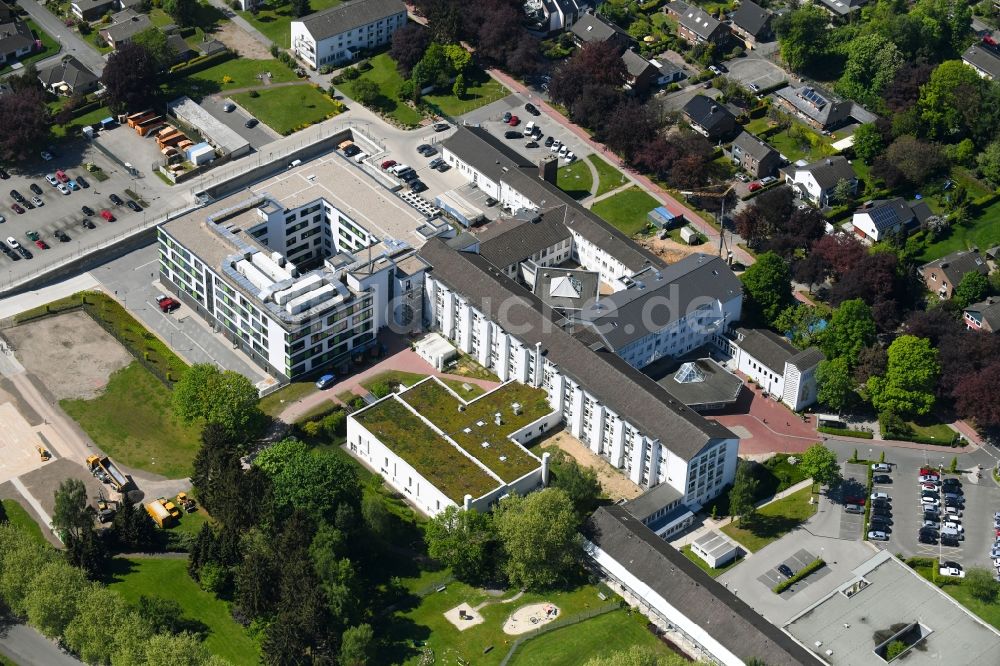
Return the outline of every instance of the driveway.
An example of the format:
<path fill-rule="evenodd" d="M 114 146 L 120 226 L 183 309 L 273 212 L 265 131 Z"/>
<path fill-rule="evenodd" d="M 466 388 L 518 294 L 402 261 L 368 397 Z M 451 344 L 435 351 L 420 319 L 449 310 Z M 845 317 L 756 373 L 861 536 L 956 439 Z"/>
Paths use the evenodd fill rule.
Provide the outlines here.
<path fill-rule="evenodd" d="M 758 55 L 751 51 L 746 57 L 736 58 L 726 62 L 726 66 L 729 70 L 727 76 L 749 88 L 751 83 L 756 84 L 762 90 L 778 85 L 783 81 L 793 82 L 797 80 L 793 76 L 770 61 Z"/>
<path fill-rule="evenodd" d="M 62 55 L 69 54 L 75 57 L 97 75 L 101 75 L 106 63 L 103 56 L 92 46 L 87 43 L 76 33 L 66 27 L 62 21 L 47 10 L 34 0 L 20 0 L 20 4 L 37 24 L 59 42 L 63 47 Z"/>
<path fill-rule="evenodd" d="M 233 130 L 239 135 L 248 141 L 253 149 L 257 150 L 281 137 L 262 122 L 252 128 L 248 128 L 244 125 L 251 116 L 241 106 L 231 112 L 226 112 L 223 107 L 230 99 L 220 95 L 212 95 L 203 99 L 200 104 L 205 110 L 222 123 Z"/>

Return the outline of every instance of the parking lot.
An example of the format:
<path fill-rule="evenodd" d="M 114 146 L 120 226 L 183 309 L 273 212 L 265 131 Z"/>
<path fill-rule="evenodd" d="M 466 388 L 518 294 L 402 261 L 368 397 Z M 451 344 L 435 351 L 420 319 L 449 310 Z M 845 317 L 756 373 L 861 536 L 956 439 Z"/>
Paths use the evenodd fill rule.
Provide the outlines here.
<path fill-rule="evenodd" d="M 553 154 L 544 144 L 545 139 L 550 136 L 568 146 L 578 159 L 582 159 L 593 152 L 586 143 L 570 131 L 544 115 L 534 116 L 525 109 L 524 104 L 531 101 L 521 95 L 513 94 L 473 111 L 462 117 L 465 122 L 481 126 L 502 140 L 509 146 L 535 164 L 544 156 Z M 511 130 L 521 131 L 526 124 L 532 121 L 541 128 L 542 135 L 537 148 L 527 148 L 528 139 L 522 136 L 516 139 L 504 139 L 505 132 Z M 513 127 L 501 121 L 506 112 L 516 115 L 521 122 Z M 565 161 L 560 160 L 560 166 L 564 165 Z"/>
<path fill-rule="evenodd" d="M 248 128 L 244 125 L 252 116 L 238 104 L 233 112 L 225 112 L 224 105 L 233 101 L 228 98 L 217 95 L 211 95 L 202 99 L 201 106 L 219 121 L 247 140 L 253 149 L 258 150 L 263 146 L 276 140 L 279 136 L 265 124 L 258 122 L 253 128 Z"/>
<path fill-rule="evenodd" d="M 61 146 L 50 161 L 36 157 L 14 165 L 3 165 L 10 177 L 0 182 L 3 204 L 0 213 L 6 219 L 0 230 L 3 239 L 12 238 L 30 251 L 31 259 L 0 254 L 0 284 L 8 284 L 35 273 L 110 239 L 135 226 L 157 219 L 170 210 L 180 208 L 186 203 L 166 195 L 170 187 L 150 172 L 150 162 L 143 163 L 139 161 L 145 153 L 128 149 L 143 139 L 127 128 L 118 128 L 107 133 L 119 135 L 112 151 L 126 161 L 132 160 L 144 177 L 134 178 L 119 164 L 84 140 Z M 127 200 L 126 189 L 131 189 L 149 205 L 140 212 L 134 212 L 123 206 L 114 206 L 108 197 L 113 193 Z M 57 169 L 65 172 L 68 178 L 78 180 L 79 188 L 65 195 L 46 181 L 46 175 L 56 174 Z M 42 205 L 21 205 L 25 212 L 20 214 L 13 209 L 12 189 L 16 191 L 29 202 L 37 195 Z M 82 212 L 82 205 L 88 205 L 96 214 L 89 218 L 95 229 L 86 229 L 82 223 L 87 216 Z M 85 163 L 94 163 L 108 178 L 102 181 L 83 167 Z M 30 231 L 36 232 L 48 249 L 39 248 L 25 235 Z M 108 209 L 116 219 L 113 223 L 100 218 L 101 209 Z M 56 239 L 57 230 L 66 234 L 63 241 Z M 40 195 L 31 189 L 32 183 L 40 190 Z"/>
<path fill-rule="evenodd" d="M 778 563 L 772 568 L 765 571 L 757 578 L 767 588 L 773 588 L 786 579 L 779 571 L 778 567 L 785 566 L 795 575 L 808 565 L 817 559 L 816 555 L 804 549 L 800 549 L 782 561 Z M 816 583 L 831 572 L 830 567 L 822 567 L 798 581 L 778 595 L 785 599 L 793 596 L 810 585 Z"/>
<path fill-rule="evenodd" d="M 768 60 L 751 53 L 745 57 L 733 59 L 725 63 L 729 71 L 727 76 L 749 88 L 750 84 L 754 84 L 762 90 L 778 85 L 783 81 L 793 82 L 790 74 Z"/>

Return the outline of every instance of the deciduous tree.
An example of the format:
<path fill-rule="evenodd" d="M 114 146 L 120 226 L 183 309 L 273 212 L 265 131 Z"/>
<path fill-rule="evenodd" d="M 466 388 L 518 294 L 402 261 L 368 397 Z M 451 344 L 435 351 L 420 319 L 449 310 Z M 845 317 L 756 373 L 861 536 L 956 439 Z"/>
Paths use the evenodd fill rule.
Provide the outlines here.
<path fill-rule="evenodd" d="M 836 86 L 837 92 L 871 108 L 882 109 L 882 93 L 894 79 L 897 71 L 904 61 L 904 57 L 892 42 L 877 34 L 860 35 L 846 46 L 847 58 L 844 71 Z"/>
<path fill-rule="evenodd" d="M 584 467 L 568 456 L 564 456 L 559 460 L 554 460 L 551 464 L 551 475 L 550 486 L 563 490 L 570 499 L 578 516 L 581 521 L 596 509 L 601 491 L 601 486 L 593 469 Z"/>
<path fill-rule="evenodd" d="M 374 107 L 381 94 L 379 86 L 372 80 L 365 78 L 359 78 L 353 82 L 351 89 L 354 99 L 359 103 L 365 106 Z"/>
<path fill-rule="evenodd" d="M 829 19 L 823 11 L 808 3 L 786 14 L 775 22 L 775 29 L 779 40 L 782 59 L 793 71 L 802 71 L 807 69 L 826 53 L 828 36 L 827 25 Z"/>
<path fill-rule="evenodd" d="M 867 164 L 871 164 L 874 159 L 884 150 L 885 146 L 882 134 L 875 125 L 874 123 L 866 123 L 861 125 L 855 130 L 853 150 L 856 156 Z"/>
<path fill-rule="evenodd" d="M 821 443 L 814 443 L 802 455 L 800 464 L 802 471 L 812 477 L 814 482 L 829 486 L 833 484 L 841 478 L 840 469 L 836 454 Z"/>
<path fill-rule="evenodd" d="M 312 13 L 312 10 L 310 0 L 290 0 L 290 5 L 294 16 L 298 17 L 302 17 Z"/>
<path fill-rule="evenodd" d="M 772 325 L 782 310 L 793 303 L 789 265 L 779 256 L 772 252 L 766 252 L 758 256 L 757 261 L 746 270 L 741 277 L 746 297 L 745 307 L 750 318 L 765 325 Z"/>
<path fill-rule="evenodd" d="M 249 379 L 234 371 L 220 371 L 216 366 L 209 364 L 194 364 L 174 387 L 172 400 L 175 413 L 187 422 L 202 418 L 209 422 L 217 424 L 231 433 L 245 435 L 260 427 L 262 415 L 258 406 L 259 396 L 257 389 Z"/>
<path fill-rule="evenodd" d="M 131 40 L 131 42 L 145 48 L 150 55 L 156 62 L 161 71 L 166 70 L 174 61 L 177 55 L 175 49 L 168 43 L 166 34 L 157 27 L 152 26 L 135 35 Z"/>
<path fill-rule="evenodd" d="M 372 627 L 365 623 L 345 630 L 342 636 L 338 666 L 367 666 L 370 662 L 374 645 L 374 633 Z"/>
<path fill-rule="evenodd" d="M 342 505 L 357 509 L 361 490 L 354 468 L 339 456 L 325 455 L 315 455 L 301 442 L 295 439 L 286 439 L 262 451 L 254 461 L 254 465 L 264 471 L 272 481 L 275 506 L 286 511 L 297 510 L 304 512 L 318 522 L 322 520 L 331 520 Z"/>
<path fill-rule="evenodd" d="M 755 503 L 758 480 L 754 477 L 752 463 L 740 458 L 729 495 L 730 501 L 730 514 L 738 518 L 741 524 L 746 519 L 752 519 L 756 509 Z"/>
<path fill-rule="evenodd" d="M 485 582 L 496 576 L 498 570 L 500 551 L 499 537 L 491 514 L 461 510 L 456 507 L 449 507 L 427 523 L 425 538 L 430 556 L 449 566 L 458 579 L 469 582 Z"/>
<path fill-rule="evenodd" d="M 986 603 L 991 603 L 995 601 L 1000 591 L 1000 586 L 994 578 L 994 574 L 985 568 L 977 567 L 972 567 L 966 570 L 964 585 L 969 591 L 971 595 L 980 601 Z"/>
<path fill-rule="evenodd" d="M 953 299 L 959 307 L 964 308 L 970 305 L 984 300 L 989 293 L 990 289 L 990 283 L 987 276 L 975 271 L 973 271 L 964 275 L 959 284 L 954 288 Z"/>
<path fill-rule="evenodd" d="M 876 338 L 876 326 L 871 307 L 861 299 L 851 299 L 843 302 L 836 308 L 822 337 L 821 347 L 828 359 L 843 358 L 847 361 L 849 367 L 853 367 L 862 348 L 872 345 Z"/>
<path fill-rule="evenodd" d="M 93 528 L 93 514 L 88 508 L 88 503 L 86 487 L 81 480 L 74 478 L 68 478 L 61 482 L 55 493 L 55 502 L 52 517 L 52 525 L 63 541 L 73 537 L 79 537 L 85 532 Z"/>
<path fill-rule="evenodd" d="M 1000 393 L 997 389 L 996 379 L 1000 374 L 1000 360 L 978 371 L 961 378 L 952 392 L 955 399 L 956 410 L 965 418 L 972 418 L 980 427 L 995 427 L 1000 426 Z"/>
<path fill-rule="evenodd" d="M 908 335 L 904 335 L 897 338 L 889 347 L 886 375 L 872 377 L 866 382 L 873 406 L 880 412 L 885 411 L 902 415 L 927 414 L 933 408 L 935 400 L 934 389 L 940 372 L 937 350 L 933 348 L 928 340 Z"/>
<path fill-rule="evenodd" d="M 126 43 L 118 48 L 109 58 L 102 74 L 101 81 L 107 91 L 106 99 L 110 108 L 117 113 L 133 112 L 151 106 L 157 93 L 159 82 L 159 64 L 155 57 L 144 47 L 133 43 Z"/>
<path fill-rule="evenodd" d="M 198 10 L 198 0 L 162 0 L 162 8 L 173 20 L 178 25 L 184 27 L 193 25 L 196 19 Z M 306 13 L 309 13 L 308 6 L 308 0 L 292 0 L 293 9 L 296 2 L 305 2 L 306 6 Z M 303 16 L 304 14 L 297 14 L 295 16 Z"/>
<path fill-rule="evenodd" d="M 32 155 L 39 146 L 45 145 L 51 128 L 51 123 L 43 92 L 37 87 L 19 90 L 15 93 L 0 95 L 0 159 L 10 163 L 15 163 Z"/>
<path fill-rule="evenodd" d="M 821 362 L 817 370 L 816 378 L 817 384 L 817 400 L 840 413 L 849 405 L 854 392 L 854 386 L 847 358 L 839 357 L 831 360 L 825 360 Z"/>
<path fill-rule="evenodd" d="M 506 554 L 503 569 L 512 585 L 534 590 L 547 588 L 569 580 L 577 575 L 582 549 L 581 538 L 577 530 L 577 519 L 571 502 L 564 491 L 554 488 L 547 488 L 527 496 L 511 495 L 501 500 L 495 510 L 495 524 Z"/>
<path fill-rule="evenodd" d="M 430 42 L 431 37 L 429 31 L 423 26 L 417 23 L 410 22 L 396 30 L 392 36 L 390 55 L 395 62 L 400 73 L 405 78 L 409 77 L 413 67 L 420 61 Z"/>
<path fill-rule="evenodd" d="M 921 122 L 928 136 L 934 139 L 949 140 L 961 138 L 970 132 L 972 124 L 986 95 L 989 83 L 981 79 L 975 71 L 960 60 L 950 60 L 939 65 L 932 73 L 927 83 L 921 86 L 917 107 L 919 111 Z"/>

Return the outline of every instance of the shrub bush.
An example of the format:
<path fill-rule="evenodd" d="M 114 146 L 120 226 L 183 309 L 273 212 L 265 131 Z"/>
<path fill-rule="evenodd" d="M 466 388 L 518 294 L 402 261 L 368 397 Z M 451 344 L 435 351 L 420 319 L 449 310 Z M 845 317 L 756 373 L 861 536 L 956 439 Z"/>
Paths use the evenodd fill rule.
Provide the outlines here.
<path fill-rule="evenodd" d="M 791 577 L 777 584 L 773 589 L 774 594 L 779 594 L 787 589 L 800 580 L 804 578 L 825 565 L 824 560 L 817 558 L 797 572 Z"/>
<path fill-rule="evenodd" d="M 256 90 L 251 90 L 248 92 L 248 96 L 252 98 L 257 98 L 260 96 L 258 91 Z"/>
<path fill-rule="evenodd" d="M 860 431 L 841 428 L 834 428 L 824 426 L 816 428 L 819 432 L 832 435 L 865 439 L 873 439 L 873 433 L 864 431 Z"/>

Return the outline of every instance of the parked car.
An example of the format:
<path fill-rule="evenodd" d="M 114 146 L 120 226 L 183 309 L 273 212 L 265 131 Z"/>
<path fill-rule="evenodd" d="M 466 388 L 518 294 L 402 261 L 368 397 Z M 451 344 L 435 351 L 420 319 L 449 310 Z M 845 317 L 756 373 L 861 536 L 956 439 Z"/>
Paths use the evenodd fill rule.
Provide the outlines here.
<path fill-rule="evenodd" d="M 75 179 L 78 184 L 83 188 L 85 189 L 89 188 L 89 184 L 87 180 L 82 176 L 77 176 Z"/>
<path fill-rule="evenodd" d="M 944 529 L 948 529 L 953 530 L 960 533 L 964 532 L 964 527 L 959 523 L 955 521 L 951 521 L 949 520 L 943 524 Z"/>
<path fill-rule="evenodd" d="M 66 183 L 70 180 L 66 173 L 62 170 L 57 170 L 55 173 L 56 179 L 61 183 Z"/>
<path fill-rule="evenodd" d="M 41 158 L 46 161 L 50 161 L 53 159 L 53 155 L 50 152 L 42 150 L 40 153 Z"/>
<path fill-rule="evenodd" d="M 961 499 L 949 498 L 945 498 L 944 502 L 946 506 L 948 506 L 960 508 L 964 506 L 964 501 Z"/>
<path fill-rule="evenodd" d="M 435 132 L 447 131 L 450 127 L 449 123 L 444 122 L 434 123 L 433 128 Z"/>
<path fill-rule="evenodd" d="M 563 156 L 563 159 L 570 163 L 576 160 L 576 158 L 575 154 L 571 151 L 567 151 Z"/>
<path fill-rule="evenodd" d="M 751 83 L 750 82 L 749 87 L 752 92 L 757 93 L 760 91 L 760 86 L 755 83 Z"/>
<path fill-rule="evenodd" d="M 123 205 L 124 201 L 116 194 L 112 193 L 109 198 L 114 205 L 119 206 Z"/>
<path fill-rule="evenodd" d="M 249 117 L 245 122 L 244 125 L 247 128 L 252 128 L 259 124 L 259 120 L 253 117 Z"/>
<path fill-rule="evenodd" d="M 398 161 L 391 159 L 381 162 L 381 169 L 386 170 L 396 165 Z"/>
<path fill-rule="evenodd" d="M 88 218 L 84 218 L 81 223 L 84 228 L 89 229 L 95 229 L 96 225 Z"/>
<path fill-rule="evenodd" d="M 961 480 L 954 478 L 946 478 L 942 482 L 942 484 L 945 488 L 950 487 L 961 488 Z"/>
<path fill-rule="evenodd" d="M 509 140 L 512 139 L 518 139 L 523 137 L 522 133 L 517 131 L 509 130 L 504 133 L 504 138 Z"/>
<path fill-rule="evenodd" d="M 856 504 L 847 504 L 844 508 L 845 512 L 853 514 L 864 514 L 864 507 Z"/>
<path fill-rule="evenodd" d="M 35 183 L 30 183 L 29 188 L 33 193 L 37 195 L 41 195 L 44 191 Z"/>
<path fill-rule="evenodd" d="M 2 168 L 0 168 L 0 180 L 6 180 L 10 177 L 8 173 Z"/>
<path fill-rule="evenodd" d="M 940 539 L 940 543 L 944 546 L 955 547 L 960 547 L 960 541 L 952 536 L 942 535 Z"/>
<path fill-rule="evenodd" d="M 94 216 L 95 212 L 89 206 L 85 205 L 81 206 L 81 211 L 87 216 Z"/>
<path fill-rule="evenodd" d="M 12 204 L 12 209 L 18 214 L 23 214 L 26 210 L 21 206 L 19 204 L 15 203 L 16 204 Z"/>
<path fill-rule="evenodd" d="M 332 374 L 325 374 L 318 379 L 316 383 L 316 387 L 321 390 L 324 390 L 332 386 L 336 383 L 336 376 Z"/>
<path fill-rule="evenodd" d="M 918 481 L 922 483 L 933 483 L 937 484 L 940 478 L 935 474 L 923 474 L 918 477 Z"/>
<path fill-rule="evenodd" d="M 425 154 L 425 152 L 431 150 L 432 148 L 433 147 L 428 144 L 420 144 L 416 149 L 418 153 Z"/>
<path fill-rule="evenodd" d="M 19 249 L 20 245 L 16 239 L 12 237 L 7 237 L 6 242 L 9 247 L 14 250 Z"/>
<path fill-rule="evenodd" d="M 409 183 L 409 187 L 411 191 L 419 193 L 427 190 L 428 188 L 420 179 L 416 179 Z"/>
<path fill-rule="evenodd" d="M 963 514 L 962 513 L 961 509 L 953 506 L 946 506 L 945 509 L 945 515 L 952 517 L 961 518 Z"/>
<path fill-rule="evenodd" d="M 545 147 L 551 147 L 555 141 L 554 137 L 550 135 L 545 139 L 544 144 Z"/>
<path fill-rule="evenodd" d="M 130 199 L 125 203 L 129 208 L 135 212 L 139 212 L 142 211 L 142 207 L 136 202 Z"/>
<path fill-rule="evenodd" d="M 116 219 L 114 215 L 107 209 L 102 209 L 100 213 L 101 217 L 105 219 L 106 221 L 110 222 L 114 222 Z"/>
<path fill-rule="evenodd" d="M 781 564 L 777 567 L 777 571 L 787 578 L 791 578 L 794 574 L 790 567 L 785 564 Z"/>
<path fill-rule="evenodd" d="M 348 157 L 352 157 L 362 152 L 361 148 L 354 144 L 346 146 L 343 150 L 344 155 Z"/>
<path fill-rule="evenodd" d="M 889 463 L 879 462 L 871 465 L 871 469 L 875 472 L 891 472 L 891 466 Z"/>
<path fill-rule="evenodd" d="M 437 157 L 429 162 L 428 166 L 433 169 L 435 169 L 446 161 L 441 157 Z"/>
<path fill-rule="evenodd" d="M 451 166 L 446 162 L 442 161 L 442 163 L 437 166 L 436 169 L 440 172 L 445 172 L 451 168 Z"/>
<path fill-rule="evenodd" d="M 884 531 L 876 530 L 872 530 L 868 532 L 868 540 L 884 541 L 888 541 L 888 536 Z"/>
<path fill-rule="evenodd" d="M 525 145 L 525 148 L 538 148 L 539 146 L 540 145 L 536 142 L 538 141 L 530 140 L 532 141 L 528 141 Z"/>
<path fill-rule="evenodd" d="M 44 250 L 49 249 L 49 247 L 46 242 L 40 239 L 34 241 L 34 244 L 40 249 Z"/>
<path fill-rule="evenodd" d="M 36 207 L 40 207 L 44 205 L 44 203 L 42 199 L 37 196 L 33 196 L 31 200 L 32 204 Z"/>
<path fill-rule="evenodd" d="M 890 496 L 886 493 L 881 491 L 875 491 L 877 492 L 872 492 L 870 498 L 873 500 L 889 500 Z"/>
<path fill-rule="evenodd" d="M 918 542 L 921 543 L 935 545 L 937 544 L 937 539 L 934 535 L 928 534 L 918 534 Z"/>
<path fill-rule="evenodd" d="M 223 107 L 223 110 L 227 113 L 233 112 L 236 108 L 235 104 L 230 102 L 226 102 Z"/>
<path fill-rule="evenodd" d="M 531 103 L 527 103 L 523 106 L 527 112 L 534 116 L 539 116 L 540 114 L 539 110 Z"/>
<path fill-rule="evenodd" d="M 921 504 L 935 507 L 939 506 L 940 502 L 937 498 L 924 496 L 920 500 Z"/>
<path fill-rule="evenodd" d="M 164 294 L 159 294 L 156 298 L 157 304 L 163 313 L 168 313 L 179 308 L 180 307 L 180 303 L 174 299 Z"/>
<path fill-rule="evenodd" d="M 503 114 L 502 118 L 502 122 L 505 124 L 509 123 L 512 117 L 513 117 L 511 111 L 507 111 Z"/>
<path fill-rule="evenodd" d="M 760 181 L 762 185 L 767 185 L 771 183 L 776 181 L 776 178 L 772 176 L 765 176 L 765 177 L 760 180 L 762 181 Z"/>
<path fill-rule="evenodd" d="M 873 475 L 873 482 L 877 484 L 892 484 L 892 478 L 887 475 Z"/>
<path fill-rule="evenodd" d="M 943 576 L 963 578 L 965 577 L 965 573 L 960 564 L 952 561 L 945 561 L 939 568 L 939 574 Z"/>
<path fill-rule="evenodd" d="M 10 195 L 16 202 L 21 203 L 25 203 L 25 199 L 16 189 L 10 190 Z"/>
<path fill-rule="evenodd" d="M 751 183 L 748 187 L 748 191 L 753 192 L 760 190 L 763 186 L 758 182 L 756 181 Z"/>
<path fill-rule="evenodd" d="M 64 184 L 63 183 L 59 183 L 56 187 L 61 193 L 65 195 L 69 195 L 70 193 L 70 189 Z"/>
<path fill-rule="evenodd" d="M 736 179 L 743 183 L 747 183 L 751 180 L 747 174 L 741 172 L 736 174 Z"/>
<path fill-rule="evenodd" d="M 66 182 L 66 184 L 70 189 L 75 191 L 81 189 L 76 180 L 72 179 L 71 179 Z"/>
<path fill-rule="evenodd" d="M 520 124 L 520 120 L 518 116 L 514 115 L 513 114 L 507 122 L 508 126 L 514 127 Z"/>
<path fill-rule="evenodd" d="M 721 75 L 722 71 L 715 65 L 711 65 L 707 68 L 714 74 L 717 75 Z"/>

